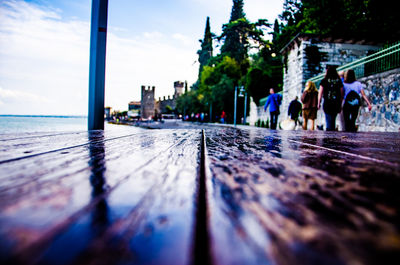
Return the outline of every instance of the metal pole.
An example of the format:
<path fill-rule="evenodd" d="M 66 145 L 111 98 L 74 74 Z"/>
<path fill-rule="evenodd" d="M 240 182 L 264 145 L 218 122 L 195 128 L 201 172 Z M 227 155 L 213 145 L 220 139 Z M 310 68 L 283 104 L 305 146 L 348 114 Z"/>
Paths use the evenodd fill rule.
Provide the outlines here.
<path fill-rule="evenodd" d="M 104 130 L 104 111 L 105 77 L 106 55 L 107 24 L 108 8 L 108 0 L 92 0 L 91 32 L 90 43 L 90 54 L 89 79 L 88 126 L 88 130 Z"/>
<path fill-rule="evenodd" d="M 210 112 L 209 116 L 210 114 L 209 119 L 210 124 L 212 121 L 212 103 L 210 103 Z"/>
<path fill-rule="evenodd" d="M 246 125 L 246 118 L 247 114 L 246 116 L 247 106 L 247 92 L 245 92 L 244 111 L 244 115 L 243 124 Z"/>
<path fill-rule="evenodd" d="M 234 125 L 236 128 L 236 116 L 237 100 L 237 86 L 235 86 L 234 101 Z"/>

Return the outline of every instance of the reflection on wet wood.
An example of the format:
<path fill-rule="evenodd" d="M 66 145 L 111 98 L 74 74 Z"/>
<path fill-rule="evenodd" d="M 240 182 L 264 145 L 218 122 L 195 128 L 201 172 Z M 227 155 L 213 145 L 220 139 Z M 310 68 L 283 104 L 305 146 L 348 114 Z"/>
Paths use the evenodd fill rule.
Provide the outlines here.
<path fill-rule="evenodd" d="M 400 168 L 399 135 L 392 135 L 390 143 L 384 141 L 377 145 L 376 141 L 382 140 L 373 135 L 366 139 L 366 135 L 348 135 L 344 138 L 327 133 L 317 132 L 314 136 L 300 132 L 274 132 L 263 130 L 236 130 L 228 128 L 221 130 L 207 130 L 207 148 L 212 186 L 211 232 L 216 264 L 394 264 L 400 259 L 400 215 L 399 211 L 400 199 L 398 192 L 400 185 Z M 378 163 L 369 151 L 364 150 L 369 145 L 379 148 L 377 156 L 383 163 Z M 313 146 L 303 144 L 313 142 Z"/>
<path fill-rule="evenodd" d="M 58 133 L 45 135 L 37 133 L 10 137 L 0 136 L 0 264 L 393 264 L 400 259 L 400 134 L 376 133 L 286 132 L 252 128 L 235 129 L 230 127 L 186 125 L 175 129 L 134 131 Z"/>
<path fill-rule="evenodd" d="M 195 206 L 196 181 L 200 138 L 200 130 L 188 130 L 173 131 L 167 130 L 158 132 L 148 131 L 144 133 L 106 138 L 102 132 L 91 132 L 86 139 L 79 134 L 76 143 L 84 142 L 66 149 L 58 150 L 60 143 L 55 143 L 55 152 L 50 148 L 38 155 L 14 160 L 0 164 L 2 180 L 0 187 L 0 209 L 1 261 L 10 264 L 56 264 L 111 264 L 133 263 L 138 264 L 187 264 L 191 259 L 193 229 Z M 43 141 L 45 146 L 50 146 L 49 137 L 35 138 L 32 146 L 40 146 L 39 141 Z"/>

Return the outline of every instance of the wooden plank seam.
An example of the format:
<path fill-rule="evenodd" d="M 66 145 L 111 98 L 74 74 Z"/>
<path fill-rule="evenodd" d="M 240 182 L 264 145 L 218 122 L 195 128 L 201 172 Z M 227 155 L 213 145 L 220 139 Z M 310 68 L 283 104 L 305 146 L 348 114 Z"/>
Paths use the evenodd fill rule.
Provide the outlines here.
<path fill-rule="evenodd" d="M 209 239 L 208 218 L 207 196 L 206 179 L 206 166 L 205 159 L 206 161 L 205 146 L 205 133 L 203 128 L 201 133 L 200 154 L 200 158 L 199 173 L 197 177 L 196 212 L 195 231 L 194 240 L 193 259 L 191 263 L 195 265 L 205 265 L 212 264 L 211 260 Z"/>

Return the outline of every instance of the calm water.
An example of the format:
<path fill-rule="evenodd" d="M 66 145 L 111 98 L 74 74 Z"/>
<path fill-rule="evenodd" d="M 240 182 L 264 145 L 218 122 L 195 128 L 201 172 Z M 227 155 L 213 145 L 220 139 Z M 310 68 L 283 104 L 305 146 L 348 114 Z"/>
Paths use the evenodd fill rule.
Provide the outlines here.
<path fill-rule="evenodd" d="M 80 131 L 87 131 L 87 117 L 69 116 L 2 116 L 0 115 L 0 134 L 19 133 L 47 132 L 57 132 Z M 108 129 L 118 126 L 114 125 L 105 124 L 105 128 Z"/>

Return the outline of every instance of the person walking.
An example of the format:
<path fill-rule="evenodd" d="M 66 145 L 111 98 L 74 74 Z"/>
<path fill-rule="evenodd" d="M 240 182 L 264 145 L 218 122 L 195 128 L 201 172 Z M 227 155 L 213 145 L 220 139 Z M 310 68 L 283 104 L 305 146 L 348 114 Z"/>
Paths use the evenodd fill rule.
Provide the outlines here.
<path fill-rule="evenodd" d="M 336 118 L 337 114 L 341 112 L 341 106 L 343 95 L 343 84 L 334 66 L 328 66 L 326 72 L 324 79 L 321 81 L 320 86 L 318 97 L 318 108 L 320 110 L 322 97 L 324 100 L 323 105 L 323 109 L 325 114 L 326 126 L 326 131 L 332 131 L 336 130 Z"/>
<path fill-rule="evenodd" d="M 280 113 L 279 108 L 279 107 L 281 104 L 282 99 L 282 95 L 278 94 L 275 94 L 275 92 L 274 88 L 270 88 L 270 94 L 267 99 L 266 103 L 264 107 L 264 111 L 266 111 L 269 105 L 270 117 L 270 127 L 271 129 L 276 130 L 277 125 L 278 121 L 278 117 Z"/>
<path fill-rule="evenodd" d="M 364 91 L 363 86 L 360 82 L 356 80 L 355 72 L 351 68 L 345 72 L 344 82 L 343 87 L 344 85 L 344 95 L 343 112 L 345 128 L 344 127 L 345 131 L 352 132 L 356 132 L 357 130 L 355 123 L 358 116 L 359 109 L 361 105 L 361 95 L 368 105 L 369 112 L 372 108 L 372 107 Z"/>
<path fill-rule="evenodd" d="M 298 118 L 300 114 L 302 109 L 302 105 L 298 100 L 298 96 L 296 96 L 295 99 L 290 102 L 288 109 L 288 117 L 289 115 L 291 119 L 294 120 L 295 124 L 295 128 L 296 127 L 298 122 Z"/>
<path fill-rule="evenodd" d="M 220 118 L 221 123 L 225 123 L 226 115 L 225 111 L 223 110 L 220 117 L 221 119 Z"/>
<path fill-rule="evenodd" d="M 308 81 L 306 85 L 306 87 L 302 95 L 301 100 L 303 104 L 303 129 L 306 130 L 308 129 L 308 120 L 311 120 L 311 130 L 314 130 L 315 126 L 315 119 L 317 118 L 318 102 L 318 91 L 316 87 L 314 82 L 310 81 Z"/>

